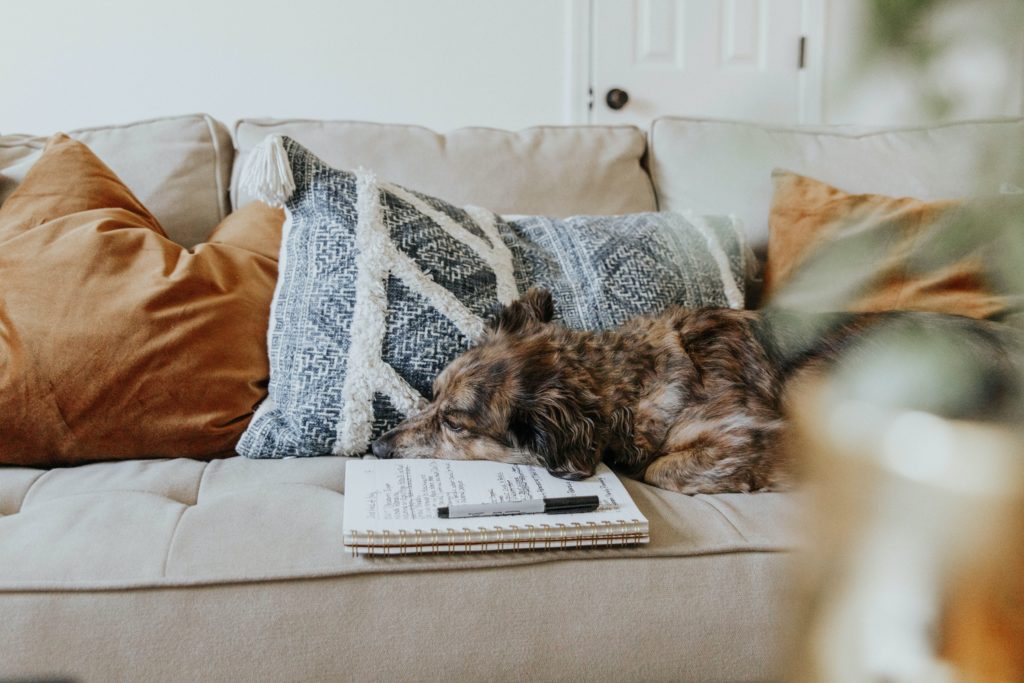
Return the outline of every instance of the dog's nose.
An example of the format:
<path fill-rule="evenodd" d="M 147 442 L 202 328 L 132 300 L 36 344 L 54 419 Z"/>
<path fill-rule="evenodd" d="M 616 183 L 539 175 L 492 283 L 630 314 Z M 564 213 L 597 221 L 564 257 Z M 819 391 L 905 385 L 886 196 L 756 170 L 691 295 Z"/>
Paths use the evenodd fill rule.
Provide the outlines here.
<path fill-rule="evenodd" d="M 372 443 L 372 452 L 375 457 L 384 459 L 391 457 L 392 448 L 389 442 L 383 439 L 378 439 Z"/>

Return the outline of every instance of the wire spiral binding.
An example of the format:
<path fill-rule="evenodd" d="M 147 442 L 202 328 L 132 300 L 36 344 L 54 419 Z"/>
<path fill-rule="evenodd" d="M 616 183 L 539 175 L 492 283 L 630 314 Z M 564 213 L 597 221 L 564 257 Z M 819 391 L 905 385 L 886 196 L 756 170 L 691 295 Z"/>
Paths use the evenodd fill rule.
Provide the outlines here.
<path fill-rule="evenodd" d="M 384 555 L 415 553 L 435 553 L 465 551 L 559 549 L 640 544 L 649 538 L 643 520 L 636 519 L 628 520 L 619 519 L 614 521 L 573 523 L 510 525 L 507 529 L 499 526 L 440 530 L 432 527 L 427 533 L 422 530 L 391 532 L 387 530 L 377 533 L 371 530 L 351 532 L 349 547 L 353 554 Z"/>

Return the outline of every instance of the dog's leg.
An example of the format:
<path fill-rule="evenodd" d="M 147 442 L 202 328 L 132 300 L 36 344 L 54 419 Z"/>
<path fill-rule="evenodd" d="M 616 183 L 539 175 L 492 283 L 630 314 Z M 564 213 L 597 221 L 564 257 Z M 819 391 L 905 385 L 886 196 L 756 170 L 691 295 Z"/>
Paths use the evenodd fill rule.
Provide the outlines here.
<path fill-rule="evenodd" d="M 764 491 L 787 487 L 785 460 L 779 448 L 783 425 L 779 420 L 759 420 L 750 416 L 735 416 L 728 420 L 685 424 L 677 426 L 670 434 L 663 454 L 651 462 L 644 471 L 643 480 L 652 485 L 686 494 Z"/>
<path fill-rule="evenodd" d="M 744 472 L 747 464 L 743 459 L 734 457 L 721 460 L 700 446 L 690 449 L 668 453 L 658 458 L 646 468 L 643 478 L 644 482 L 665 489 L 691 495 L 733 492 L 750 492 L 755 485 L 750 475 Z"/>

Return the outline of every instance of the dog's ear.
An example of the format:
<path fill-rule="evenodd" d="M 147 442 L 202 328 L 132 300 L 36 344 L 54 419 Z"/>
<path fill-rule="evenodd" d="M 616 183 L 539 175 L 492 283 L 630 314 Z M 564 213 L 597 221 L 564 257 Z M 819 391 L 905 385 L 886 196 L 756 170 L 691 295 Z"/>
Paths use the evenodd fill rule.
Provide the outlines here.
<path fill-rule="evenodd" d="M 518 445 L 540 456 L 542 463 L 553 476 L 573 480 L 583 479 L 593 475 L 600 458 L 595 440 L 595 422 L 583 413 L 577 402 L 561 396 L 559 392 L 550 391 L 537 397 L 513 413 L 509 431 Z"/>
<path fill-rule="evenodd" d="M 519 332 L 531 324 L 550 322 L 554 315 L 554 307 L 552 295 L 549 291 L 541 288 L 532 288 L 526 291 L 521 298 L 502 308 L 495 317 L 490 326 L 494 332 L 514 333 Z"/>

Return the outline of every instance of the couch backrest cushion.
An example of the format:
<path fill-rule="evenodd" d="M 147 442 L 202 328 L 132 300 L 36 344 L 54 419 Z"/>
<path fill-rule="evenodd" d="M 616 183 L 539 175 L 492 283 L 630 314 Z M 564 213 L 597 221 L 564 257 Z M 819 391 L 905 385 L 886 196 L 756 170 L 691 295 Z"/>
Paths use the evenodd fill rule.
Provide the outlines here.
<path fill-rule="evenodd" d="M 911 196 L 925 201 L 1020 191 L 1024 186 L 1024 164 L 1018 163 L 1024 146 L 1024 118 L 969 122 L 913 128 L 885 129 L 855 127 L 791 128 L 742 123 L 664 117 L 653 122 L 650 134 L 650 167 L 661 210 L 693 210 L 700 213 L 734 213 L 742 219 L 753 246 L 762 247 L 767 243 L 773 168 L 780 168 L 821 180 L 847 192 Z M 1006 148 L 1014 153 L 999 155 Z"/>
<path fill-rule="evenodd" d="M 186 115 L 119 125 L 70 131 L 69 136 L 84 143 L 120 177 L 138 199 L 152 212 L 171 239 L 185 246 L 191 246 L 204 240 L 229 211 L 228 186 L 234 152 L 229 131 L 224 125 L 205 115 Z M 28 170 L 41 156 L 47 137 L 26 135 L 0 135 L 0 204 L 20 184 Z"/>
<path fill-rule="evenodd" d="M 374 171 L 381 178 L 459 205 L 473 204 L 504 214 L 539 214 L 561 217 L 578 214 L 620 214 L 657 210 L 653 188 L 641 161 L 647 148 L 644 133 L 632 126 L 551 126 L 530 128 L 516 132 L 484 128 L 463 128 L 444 135 L 418 126 L 332 121 L 250 119 L 238 122 L 235 131 L 238 150 L 232 187 L 233 206 L 240 206 L 251 199 L 237 187 L 239 172 L 250 150 L 269 134 L 288 135 L 337 169 L 364 168 Z"/>

